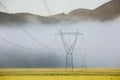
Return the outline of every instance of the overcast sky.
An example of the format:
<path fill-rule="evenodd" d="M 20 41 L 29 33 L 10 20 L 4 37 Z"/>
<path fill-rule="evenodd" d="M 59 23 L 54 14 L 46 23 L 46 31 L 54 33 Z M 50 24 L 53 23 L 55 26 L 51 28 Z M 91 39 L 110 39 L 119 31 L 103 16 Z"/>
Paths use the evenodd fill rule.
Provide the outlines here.
<path fill-rule="evenodd" d="M 72 10 L 78 8 L 82 8 L 93 9 L 107 2 L 107 1 L 111 1 L 109 0 L 46 0 L 46 3 L 47 4 L 49 8 L 51 13 L 53 14 L 62 13 L 62 12 L 67 13 Z M 28 12 L 41 15 L 47 15 L 49 14 L 47 10 L 46 9 L 45 5 L 43 1 L 45 1 L 45 0 L 1 0 L 3 4 L 7 7 L 9 13 L 10 12 Z"/>

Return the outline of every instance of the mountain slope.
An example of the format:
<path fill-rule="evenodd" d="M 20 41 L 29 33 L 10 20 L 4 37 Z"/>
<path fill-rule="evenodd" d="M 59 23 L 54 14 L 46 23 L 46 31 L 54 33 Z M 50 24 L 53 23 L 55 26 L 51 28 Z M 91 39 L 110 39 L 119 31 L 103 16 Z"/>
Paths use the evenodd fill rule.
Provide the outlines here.
<path fill-rule="evenodd" d="M 67 21 L 73 21 L 73 22 L 85 20 L 98 20 L 102 21 L 111 20 L 119 16 L 120 16 L 120 0 L 112 0 L 108 2 L 93 10 L 85 9 L 78 9 L 74 10 L 67 14 L 62 13 L 60 14 L 55 15 L 47 17 L 36 15 L 28 13 L 20 13 L 12 14 L 0 12 L 0 23 L 2 24 L 11 23 L 15 23 L 17 22 L 25 24 L 29 23 L 34 24 L 54 24 Z"/>
<path fill-rule="evenodd" d="M 0 24 L 5 24 L 9 23 L 7 24 L 12 23 L 20 23 L 27 24 L 25 23 L 37 24 L 41 24 L 39 23 L 43 24 L 47 24 L 58 23 L 59 21 L 53 18 L 50 18 L 42 16 L 32 14 L 28 13 L 20 13 L 12 14 L 0 12 Z"/>
<path fill-rule="evenodd" d="M 106 20 L 113 19 L 119 16 L 120 16 L 120 0 L 113 0 L 99 7 L 92 11 L 96 13 L 96 17 L 95 15 L 96 19 Z"/>
<path fill-rule="evenodd" d="M 77 9 L 72 11 L 67 15 L 75 16 L 80 19 L 83 18 L 84 19 L 88 19 L 101 20 L 105 20 L 103 21 L 108 20 L 110 20 L 119 16 L 120 16 L 120 0 L 113 0 L 109 2 L 104 4 L 97 8 L 93 10 L 81 9 Z"/>

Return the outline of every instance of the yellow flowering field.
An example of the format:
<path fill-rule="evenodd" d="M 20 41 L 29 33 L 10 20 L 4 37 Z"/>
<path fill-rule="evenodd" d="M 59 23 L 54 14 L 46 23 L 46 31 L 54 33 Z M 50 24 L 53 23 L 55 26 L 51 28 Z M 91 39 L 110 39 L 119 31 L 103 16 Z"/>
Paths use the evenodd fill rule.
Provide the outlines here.
<path fill-rule="evenodd" d="M 13 68 L 11 69 L 5 68 L 7 69 L 0 69 L 0 80 L 120 80 L 120 69 L 97 69 L 91 68 L 93 69 L 89 68 L 75 69 L 41 69 L 37 68 L 33 69 L 34 68 L 28 69 L 30 68 L 26 69 L 16 68 L 17 69 Z"/>
<path fill-rule="evenodd" d="M 2 76 L 1 78 L 0 76 L 0 80 L 120 80 L 120 77 L 116 76 L 118 77 L 114 76 Z"/>

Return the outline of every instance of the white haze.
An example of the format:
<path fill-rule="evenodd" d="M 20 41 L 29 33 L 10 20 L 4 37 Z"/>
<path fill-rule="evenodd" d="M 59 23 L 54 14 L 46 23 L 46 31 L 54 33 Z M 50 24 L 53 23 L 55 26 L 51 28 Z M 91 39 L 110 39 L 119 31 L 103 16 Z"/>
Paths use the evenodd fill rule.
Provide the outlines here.
<path fill-rule="evenodd" d="M 49 65 L 45 67 L 64 67 L 65 65 L 65 51 L 63 45 L 61 41 L 61 37 L 59 35 L 55 35 L 57 34 L 59 29 L 61 29 L 66 32 L 75 32 L 77 28 L 78 30 L 79 28 L 79 32 L 84 34 L 84 42 L 82 39 L 81 35 L 78 39 L 78 41 L 74 51 L 74 66 L 77 67 L 81 67 L 82 61 L 82 60 L 86 60 L 86 66 L 89 67 L 118 67 L 119 69 L 120 65 L 120 23 L 119 25 L 120 18 L 117 19 L 113 21 L 112 21 L 101 22 L 97 21 L 95 21 L 81 22 L 73 24 L 66 24 L 62 23 L 57 25 L 25 25 L 17 26 L 19 25 L 9 26 L 4 26 L 0 25 L 0 36 L 1 36 L 10 41 L 16 44 L 18 44 L 24 47 L 34 49 L 32 50 L 27 50 L 17 47 L 6 42 L 0 39 L 0 46 L 2 50 L 1 49 L 0 55 L 5 57 L 6 58 L 5 54 L 12 54 L 12 52 L 14 52 L 16 53 L 12 56 L 17 55 L 27 55 L 26 58 L 30 57 L 30 58 L 34 57 L 34 59 L 38 55 L 42 56 L 46 54 L 46 63 L 42 63 L 41 66 L 46 64 L 50 62 L 48 60 L 47 62 L 47 58 L 51 57 L 50 60 L 53 59 L 53 61 L 58 59 L 58 62 L 55 62 L 58 64 L 54 64 L 54 66 L 51 66 Z M 21 28 L 21 26 L 36 39 L 43 45 L 45 45 L 44 47 L 37 43 L 30 38 Z M 3 62 L 7 60 L 5 59 L 4 58 L 2 63 L 2 61 L 0 61 L 0 65 L 4 64 Z M 31 63 L 32 62 L 29 58 L 27 62 Z M 72 38 L 71 41 L 73 40 L 73 36 L 70 38 Z M 38 63 L 36 64 L 39 64 L 39 61 L 37 61 Z M 47 48 L 44 48 L 46 47 L 47 45 Z M 7 59 L 9 57 L 8 55 Z M 9 67 L 9 66 L 10 65 L 6 66 Z M 52 65 L 52 61 L 51 64 Z"/>

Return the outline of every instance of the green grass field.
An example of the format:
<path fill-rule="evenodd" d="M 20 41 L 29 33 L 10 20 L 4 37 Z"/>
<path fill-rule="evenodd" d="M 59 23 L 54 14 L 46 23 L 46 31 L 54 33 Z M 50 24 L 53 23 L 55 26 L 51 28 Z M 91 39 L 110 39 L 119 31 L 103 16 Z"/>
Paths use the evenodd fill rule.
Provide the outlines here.
<path fill-rule="evenodd" d="M 78 69 L 80 68 L 72 69 L 56 69 L 58 68 L 49 69 L 45 68 L 47 69 L 31 68 L 25 68 L 27 69 L 23 68 L 24 69 L 20 68 L 10 68 L 12 69 L 7 68 L 3 69 L 5 68 L 2 69 L 1 67 L 0 72 L 0 80 L 120 80 L 120 69 L 105 69 L 101 68 L 103 69 L 97 68 L 98 69 L 94 68 L 82 68 Z"/>

